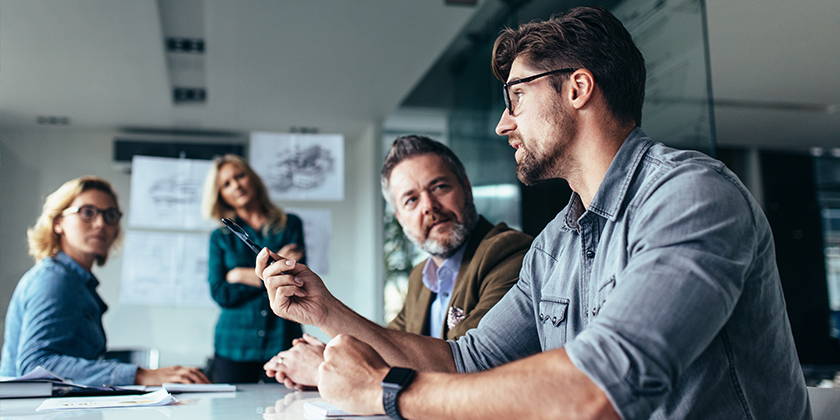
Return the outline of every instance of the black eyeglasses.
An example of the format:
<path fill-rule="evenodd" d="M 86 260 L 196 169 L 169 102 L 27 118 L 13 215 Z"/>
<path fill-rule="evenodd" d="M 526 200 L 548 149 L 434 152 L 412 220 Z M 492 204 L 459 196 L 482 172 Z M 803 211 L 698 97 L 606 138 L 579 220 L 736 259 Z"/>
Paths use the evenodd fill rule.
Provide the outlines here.
<path fill-rule="evenodd" d="M 514 99 L 513 102 L 509 91 L 509 87 L 518 84 L 527 83 L 542 77 L 558 73 L 567 72 L 573 72 L 578 69 L 572 68 L 565 68 L 546 72 L 524 78 L 519 79 L 509 82 L 503 84 L 503 95 L 506 107 L 510 115 L 513 115 L 514 109 L 518 102 L 518 97 L 514 95 Z"/>
<path fill-rule="evenodd" d="M 62 212 L 62 215 L 66 215 L 74 213 L 77 213 L 82 221 L 89 223 L 93 221 L 99 214 L 102 214 L 104 222 L 108 225 L 115 226 L 119 224 L 122 214 L 117 208 L 113 207 L 105 209 L 99 209 L 98 207 L 91 205 L 84 205 L 84 206 L 68 208 Z"/>

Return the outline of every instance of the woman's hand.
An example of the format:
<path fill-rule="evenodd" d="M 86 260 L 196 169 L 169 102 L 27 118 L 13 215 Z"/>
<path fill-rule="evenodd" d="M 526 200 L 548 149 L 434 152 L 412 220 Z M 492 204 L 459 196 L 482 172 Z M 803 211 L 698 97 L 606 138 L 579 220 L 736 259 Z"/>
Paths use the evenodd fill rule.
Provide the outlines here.
<path fill-rule="evenodd" d="M 264 287 L 262 280 L 256 275 L 253 268 L 247 267 L 237 267 L 227 272 L 226 279 L 227 282 L 233 284 L 237 283 L 260 288 Z"/>
<path fill-rule="evenodd" d="M 205 384 L 211 383 L 207 378 L 199 369 L 190 367 L 184 367 L 176 365 L 168 367 L 156 369 L 146 369 L 138 367 L 135 376 L 135 384 L 140 385 L 160 385 L 164 383 Z"/>

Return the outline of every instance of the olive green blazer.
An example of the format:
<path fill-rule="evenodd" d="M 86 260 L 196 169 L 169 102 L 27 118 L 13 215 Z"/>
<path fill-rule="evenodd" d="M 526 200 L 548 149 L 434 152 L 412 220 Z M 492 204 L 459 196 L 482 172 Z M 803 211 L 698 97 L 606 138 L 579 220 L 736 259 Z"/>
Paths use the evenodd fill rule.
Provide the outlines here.
<path fill-rule="evenodd" d="M 456 339 L 478 325 L 480 320 L 518 280 L 523 259 L 533 240 L 531 236 L 510 228 L 504 223 L 493 226 L 484 217 L 480 216 L 467 245 L 446 314 L 450 314 L 453 306 L 462 310 L 465 317 L 450 329 L 447 322 L 443 323 L 443 330 L 434 334 L 437 338 Z M 422 274 L 426 260 L 411 269 L 408 288 L 404 306 L 397 316 L 388 324 L 389 328 L 420 334 L 429 335 L 429 316 L 430 308 L 435 296 L 422 282 Z"/>

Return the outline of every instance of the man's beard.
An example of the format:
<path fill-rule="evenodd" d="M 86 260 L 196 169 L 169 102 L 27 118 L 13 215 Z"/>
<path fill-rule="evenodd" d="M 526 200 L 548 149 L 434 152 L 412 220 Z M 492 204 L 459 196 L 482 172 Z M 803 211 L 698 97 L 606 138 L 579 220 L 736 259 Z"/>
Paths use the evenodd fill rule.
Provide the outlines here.
<path fill-rule="evenodd" d="M 471 202 L 466 204 L 463 213 L 465 219 L 463 223 L 455 222 L 451 232 L 442 240 L 437 240 L 433 239 L 427 234 L 426 240 L 421 242 L 419 238 L 414 235 L 404 226 L 403 229 L 404 234 L 418 247 L 424 251 L 435 257 L 446 259 L 454 255 L 461 246 L 468 240 L 477 221 L 477 214 L 474 206 Z M 437 213 L 430 216 L 435 220 L 444 219 L 456 221 L 455 213 Z M 428 228 L 427 232 L 432 232 Z"/>
<path fill-rule="evenodd" d="M 530 186 L 535 184 L 548 178 L 551 171 L 556 164 L 555 160 L 556 156 L 551 156 L 542 151 L 533 152 L 525 149 L 521 159 L 517 164 L 516 171 L 518 179 L 526 186 Z M 524 144 L 519 148 L 524 149 Z"/>
<path fill-rule="evenodd" d="M 574 129 L 571 124 L 571 119 L 568 113 L 558 104 L 553 111 L 554 119 L 552 123 L 558 129 L 563 137 L 555 139 L 550 149 L 530 150 L 522 140 L 518 133 L 513 133 L 520 141 L 522 152 L 516 170 L 518 179 L 525 185 L 530 186 L 547 179 L 564 177 L 564 171 L 568 171 L 570 164 L 567 152 L 569 140 L 574 134 Z"/>

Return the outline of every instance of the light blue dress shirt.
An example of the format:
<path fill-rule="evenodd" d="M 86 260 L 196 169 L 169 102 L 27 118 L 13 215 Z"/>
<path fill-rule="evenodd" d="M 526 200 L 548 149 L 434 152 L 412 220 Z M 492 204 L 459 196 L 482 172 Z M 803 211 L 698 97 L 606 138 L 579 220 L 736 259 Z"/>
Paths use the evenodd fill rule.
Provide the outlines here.
<path fill-rule="evenodd" d="M 676 150 L 652 142 L 639 128 L 633 131 L 618 151 L 588 209 L 584 209 L 577 194 L 535 240 L 524 260 L 519 281 L 476 327 L 450 346 L 459 372 L 484 370 L 546 350 L 564 348 L 573 363 L 604 391 L 623 418 L 684 419 L 810 419 L 808 395 L 787 317 L 770 227 L 761 209 L 737 177 L 720 162 L 697 152 Z"/>
<path fill-rule="evenodd" d="M 0 370 L 2 376 L 17 377 L 27 373 L 40 366 L 75 383 L 94 386 L 134 384 L 137 365 L 101 360 L 106 350 L 106 338 L 102 323 L 102 316 L 108 308 L 97 292 L 98 280 L 66 254 L 59 252 L 56 256 L 42 259 L 22 277 L 15 290 L 7 312 Z"/>
<path fill-rule="evenodd" d="M 449 302 L 454 289 L 460 267 L 466 247 L 466 241 L 455 254 L 445 260 L 439 268 L 432 258 L 429 257 L 424 267 L 422 280 L 425 286 L 437 295 L 430 308 L 430 336 L 435 337 L 441 337 L 444 323 L 447 319 Z"/>

